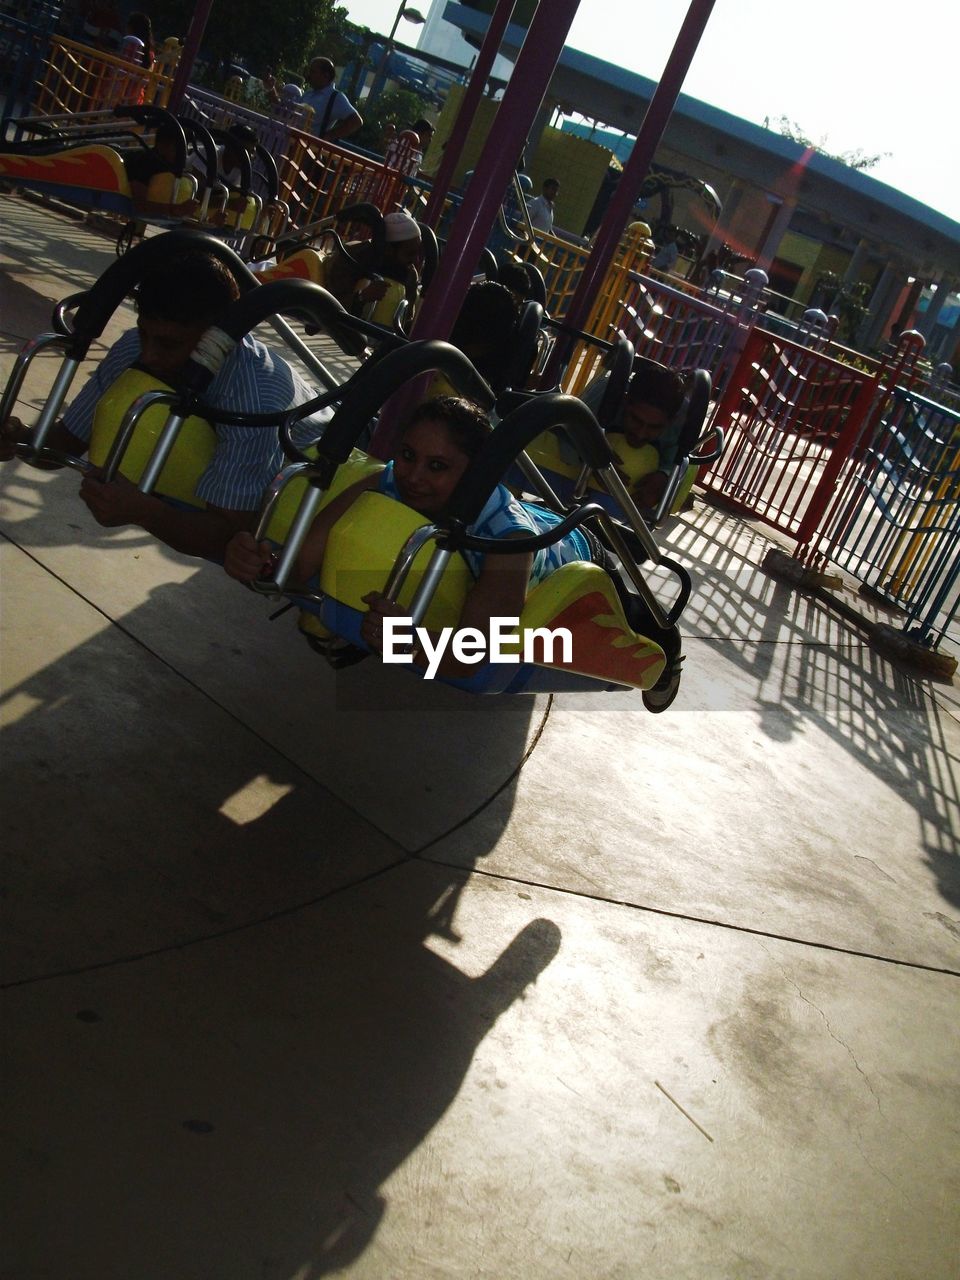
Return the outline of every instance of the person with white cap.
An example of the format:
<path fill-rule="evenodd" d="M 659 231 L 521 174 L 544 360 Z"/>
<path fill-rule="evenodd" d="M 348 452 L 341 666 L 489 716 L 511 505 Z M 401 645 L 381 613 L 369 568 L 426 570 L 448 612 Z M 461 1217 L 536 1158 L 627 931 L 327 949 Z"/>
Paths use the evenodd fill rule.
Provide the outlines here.
<path fill-rule="evenodd" d="M 405 296 L 412 306 L 416 300 L 419 277 L 417 266 L 422 244 L 419 225 L 409 213 L 399 210 L 383 217 L 383 246 L 379 256 L 373 240 L 369 239 L 347 241 L 341 246 L 343 253 L 331 248 L 324 255 L 324 286 L 349 311 L 371 318 L 368 308 L 377 308 L 389 294 L 390 301 L 381 308 L 382 313 L 391 313 Z"/>
<path fill-rule="evenodd" d="M 354 294 L 355 301 L 362 306 L 382 300 L 390 288 L 391 281 L 403 284 L 406 298 L 411 305 L 415 302 L 419 280 L 418 263 L 422 245 L 421 231 L 418 222 L 404 209 L 385 214 L 383 221 L 385 244 L 380 263 L 373 263 L 371 256 L 372 245 L 368 242 L 359 246 L 350 246 L 355 256 L 369 259 L 369 270 L 380 278 L 360 280 Z"/>
<path fill-rule="evenodd" d="M 384 230 L 387 249 L 396 260 L 407 266 L 412 265 L 419 254 L 422 236 L 419 225 L 408 211 L 400 209 L 384 215 Z"/>

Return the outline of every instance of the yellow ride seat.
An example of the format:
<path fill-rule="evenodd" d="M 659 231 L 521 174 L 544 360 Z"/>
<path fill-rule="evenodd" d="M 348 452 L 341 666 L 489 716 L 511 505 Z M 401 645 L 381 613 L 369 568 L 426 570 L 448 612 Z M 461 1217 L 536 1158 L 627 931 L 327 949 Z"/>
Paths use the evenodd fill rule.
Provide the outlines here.
<path fill-rule="evenodd" d="M 290 527 L 308 487 L 308 481 L 302 477 L 296 477 L 285 486 L 272 513 L 264 537 L 280 546 L 285 543 Z M 330 485 L 323 495 L 317 509 L 318 514 L 343 491 L 363 479 L 382 470 L 384 465 L 382 461 L 373 458 L 355 448 L 348 459 L 337 468 Z M 300 612 L 299 626 L 302 633 L 328 637 L 330 633 L 316 615 L 304 610 Z M 317 446 L 309 446 L 303 451 L 307 457 L 317 457 Z"/>
<path fill-rule="evenodd" d="M 216 433 L 208 421 L 192 415 L 182 425 L 175 444 L 164 466 L 154 490 L 157 494 L 200 509 L 207 505 L 195 495 L 196 484 L 211 461 L 217 445 Z M 124 371 L 101 397 L 96 406 L 88 453 L 91 462 L 98 466 L 104 466 L 127 409 L 139 396 L 149 391 L 171 390 L 169 385 L 135 367 Z M 119 472 L 134 483 L 138 483 L 160 437 L 161 431 L 169 416 L 169 406 L 158 404 L 151 407 L 139 418 L 120 465 Z"/>
<path fill-rule="evenodd" d="M 535 663 L 626 686 L 647 690 L 659 679 L 665 664 L 665 653 L 658 644 L 632 630 L 611 576 L 597 564 L 576 561 L 562 566 L 530 590 L 520 616 L 517 652 L 523 653 L 523 632 L 566 627 L 572 639 L 570 660 L 562 660 L 557 646 L 550 657 L 535 647 Z M 362 614 L 367 608 L 363 597 L 372 591 L 382 591 L 405 540 L 427 521 L 420 514 L 382 493 L 364 491 L 331 530 L 319 578 L 319 591 Z M 423 622 L 431 630 L 457 626 L 473 579 L 466 562 L 457 554 L 449 561 Z M 435 547 L 429 542 L 418 554 L 398 598 L 402 607 L 410 604 Z M 300 627 L 303 632 L 324 636 L 331 634 L 313 613 L 302 612 Z M 340 489 L 360 478 L 361 468 L 347 463 L 340 471 L 350 470 Z"/>
<path fill-rule="evenodd" d="M 362 597 L 372 591 L 382 591 L 402 547 L 410 535 L 429 521 L 424 516 L 385 494 L 369 491 L 361 494 L 344 515 L 331 529 L 320 574 L 320 591 L 361 613 L 368 609 Z M 457 625 L 473 578 L 462 556 L 454 555 L 445 569 L 423 623 L 431 629 Z M 402 606 L 409 605 L 435 549 L 434 544 L 428 543 L 418 552 L 398 598 Z"/>
<path fill-rule="evenodd" d="M 383 298 L 379 299 L 366 317 L 373 322 L 388 328 L 392 328 L 399 307 L 406 297 L 406 289 L 403 283 L 390 279 L 385 279 L 386 291 Z"/>
<path fill-rule="evenodd" d="M 256 196 L 246 196 L 239 207 L 226 213 L 225 220 L 225 225 L 235 230 L 246 231 L 253 229 L 259 215 L 261 202 Z"/>
<path fill-rule="evenodd" d="M 638 447 L 631 446 L 622 433 L 609 432 L 605 435 L 612 450 L 620 460 L 618 468 L 628 489 L 632 491 L 640 480 L 658 469 L 659 453 L 654 444 L 646 443 Z M 561 440 L 558 433 L 549 430 L 532 442 L 527 451 L 537 466 L 571 480 L 577 480 L 582 467 L 563 452 Z M 690 491 L 697 475 L 697 466 L 689 465 L 681 481 L 671 507 L 673 513 L 677 512 Z M 587 488 L 592 492 L 606 492 L 592 482 Z M 433 392 L 431 387 L 431 394 L 445 394 L 441 392 Z"/>
<path fill-rule="evenodd" d="M 608 433 L 606 437 L 611 449 L 621 459 L 620 469 L 629 488 L 656 469 L 659 459 L 658 451 L 654 445 L 648 443 L 633 449 L 621 433 Z M 532 460 L 539 466 L 573 480 L 577 479 L 581 470 L 580 464 L 565 453 L 559 433 L 549 430 L 532 442 L 527 451 Z"/>
<path fill-rule="evenodd" d="M 657 470 L 659 462 L 659 452 L 654 444 L 646 443 L 638 447 L 632 447 L 621 433 L 607 433 L 607 440 L 613 450 L 621 460 L 619 469 L 623 473 L 628 489 L 632 490 L 639 480 Z M 671 505 L 671 513 L 676 513 L 681 507 L 692 487 L 697 475 L 698 468 L 692 464 L 687 466 Z"/>
<path fill-rule="evenodd" d="M 337 468 L 329 487 L 324 493 L 317 509 L 318 513 L 343 491 L 363 479 L 382 470 L 384 463 L 355 448 L 348 459 Z M 293 519 L 308 488 L 308 481 L 302 477 L 296 477 L 286 485 L 277 502 L 265 532 L 265 537 L 279 545 L 285 543 Z M 302 451 L 308 458 L 314 458 L 318 455 L 316 446 L 309 446 Z"/>
<path fill-rule="evenodd" d="M 130 190 L 123 158 L 112 148 L 102 144 L 85 144 L 50 153 L 0 153 L 0 176 L 11 180 L 43 182 L 129 196 Z"/>
<path fill-rule="evenodd" d="M 176 206 L 188 204 L 198 197 L 198 185 L 196 177 L 189 174 L 178 176 L 170 172 L 162 172 L 152 176 L 147 186 L 146 199 L 152 203 L 164 203 L 171 206 L 171 213 L 176 213 Z"/>
<path fill-rule="evenodd" d="M 283 279 L 304 279 L 327 288 L 327 259 L 313 248 L 303 248 L 278 262 L 273 260 L 266 264 L 255 265 L 251 268 L 261 283 Z"/>
<path fill-rule="evenodd" d="M 655 444 L 647 442 L 637 447 L 631 445 L 623 433 L 609 432 L 606 436 L 609 446 L 619 459 L 618 468 L 624 478 L 628 488 L 632 489 L 638 481 L 656 470 L 659 462 L 659 452 Z"/>

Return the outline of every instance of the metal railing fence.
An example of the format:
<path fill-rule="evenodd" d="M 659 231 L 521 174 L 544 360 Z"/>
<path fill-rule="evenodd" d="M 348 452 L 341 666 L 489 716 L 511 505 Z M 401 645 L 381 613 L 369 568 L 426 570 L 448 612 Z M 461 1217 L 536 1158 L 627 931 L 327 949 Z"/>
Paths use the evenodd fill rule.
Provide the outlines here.
<path fill-rule="evenodd" d="M 58 36 L 51 39 L 36 80 L 33 108 L 37 114 L 77 113 L 113 107 L 126 102 L 165 106 L 173 78 L 158 66 L 148 71 L 138 67 L 122 58 Z"/>
<path fill-rule="evenodd" d="M 904 631 L 923 645 L 936 648 L 957 612 L 960 590 L 960 414 L 906 388 L 896 387 L 887 399 L 884 414 L 865 423 L 838 473 L 835 495 L 815 531 L 808 536 L 805 550 L 819 561 L 828 561 L 844 569 L 879 597 L 905 611 Z"/>

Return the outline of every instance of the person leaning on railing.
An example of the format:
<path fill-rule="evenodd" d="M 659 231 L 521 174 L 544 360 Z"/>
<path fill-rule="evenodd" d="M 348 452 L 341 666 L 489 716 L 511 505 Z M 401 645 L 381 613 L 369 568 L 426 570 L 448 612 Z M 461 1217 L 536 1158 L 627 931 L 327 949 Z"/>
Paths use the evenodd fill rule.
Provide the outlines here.
<path fill-rule="evenodd" d="M 351 136 L 363 126 L 363 118 L 335 83 L 335 67 L 331 60 L 323 56 L 313 58 L 308 67 L 307 74 L 308 88 L 303 95 L 299 105 L 313 109 L 311 131 L 314 136 L 330 141 L 338 141 Z"/>

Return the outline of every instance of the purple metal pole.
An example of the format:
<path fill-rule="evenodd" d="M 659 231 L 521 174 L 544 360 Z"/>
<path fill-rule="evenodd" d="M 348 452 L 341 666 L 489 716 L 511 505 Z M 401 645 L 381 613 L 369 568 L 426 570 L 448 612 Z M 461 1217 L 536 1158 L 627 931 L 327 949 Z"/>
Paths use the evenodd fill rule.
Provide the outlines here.
<path fill-rule="evenodd" d="M 455 121 L 444 148 L 442 159 L 436 174 L 423 216 L 424 221 L 435 228 L 440 218 L 446 196 L 476 110 L 517 0 L 497 0 L 496 8 L 491 18 Z"/>
<path fill-rule="evenodd" d="M 213 4 L 213 0 L 198 0 L 192 16 L 168 100 L 167 109 L 174 113 L 178 111 L 186 91 Z"/>
<path fill-rule="evenodd" d="M 444 338 L 450 333 L 508 186 L 531 125 L 536 118 L 579 5 L 579 0 L 540 0 L 483 151 L 468 188 L 468 196 L 454 222 L 438 272 L 425 299 L 412 333 L 415 338 Z"/>
<path fill-rule="evenodd" d="M 454 222 L 436 274 L 424 298 L 410 337 L 416 339 L 444 339 L 450 334 L 485 245 L 530 128 L 536 118 L 579 5 L 579 0 L 541 0 L 529 29 L 463 203 Z M 391 453 L 399 420 L 417 401 L 423 392 L 419 378 L 393 397 L 382 413 L 369 450 L 376 456 L 387 457 Z"/>
<path fill-rule="evenodd" d="M 716 0 L 691 0 L 687 13 L 656 89 L 645 114 L 636 141 L 597 235 L 594 246 L 564 318 L 573 328 L 583 329 L 593 302 L 605 278 L 639 191 L 674 108 L 683 83 Z M 573 339 L 567 338 L 557 343 L 545 374 L 545 385 L 555 381 L 561 365 L 568 355 Z"/>

